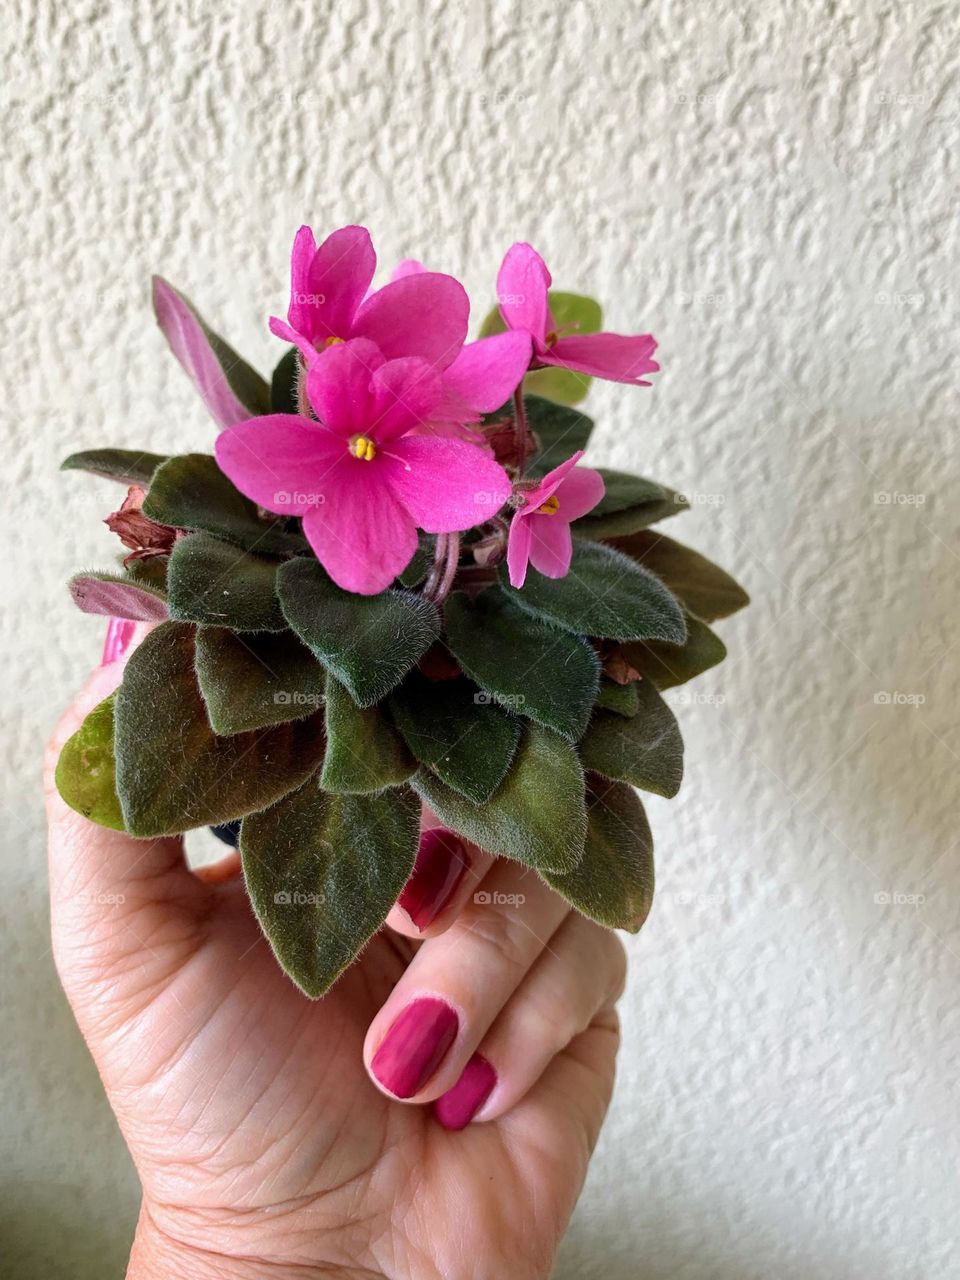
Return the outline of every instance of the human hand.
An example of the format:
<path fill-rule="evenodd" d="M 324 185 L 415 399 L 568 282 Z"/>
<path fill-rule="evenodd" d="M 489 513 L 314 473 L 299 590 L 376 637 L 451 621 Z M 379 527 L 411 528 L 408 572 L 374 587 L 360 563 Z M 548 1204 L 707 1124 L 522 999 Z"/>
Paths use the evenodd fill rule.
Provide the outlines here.
<path fill-rule="evenodd" d="M 53 949 L 58 971 L 141 1178 L 143 1200 L 129 1277 L 402 1277 L 406 1280 L 531 1280 L 547 1276 L 581 1187 L 610 1096 L 618 1038 L 614 1004 L 623 987 L 624 950 L 614 935 L 575 913 L 534 874 L 439 831 L 424 835 L 415 873 L 385 926 L 322 1001 L 308 1000 L 280 970 L 249 907 L 235 854 L 202 876 L 187 869 L 180 838 L 138 840 L 88 822 L 61 802 L 52 779 L 59 748 L 88 712 L 120 682 L 121 659 L 98 669 L 62 720 L 48 749 L 45 782 L 49 819 Z"/>

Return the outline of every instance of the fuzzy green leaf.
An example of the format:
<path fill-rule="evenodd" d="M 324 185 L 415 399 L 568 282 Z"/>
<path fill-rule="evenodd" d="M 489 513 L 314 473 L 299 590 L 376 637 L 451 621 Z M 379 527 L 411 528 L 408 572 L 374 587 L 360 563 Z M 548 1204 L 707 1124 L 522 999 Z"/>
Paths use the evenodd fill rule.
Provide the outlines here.
<path fill-rule="evenodd" d="M 429 768 L 449 787 L 475 804 L 484 804 L 501 783 L 515 754 L 521 731 L 520 722 L 496 706 L 470 682 L 464 679 L 433 682 L 414 671 L 390 696 L 391 711 L 402 736 L 418 761 Z"/>
<path fill-rule="evenodd" d="M 524 383 L 524 390 L 566 405 L 576 404 L 585 398 L 592 381 L 590 376 L 560 368 L 548 368 L 527 374 Z M 584 334 L 598 332 L 602 325 L 602 310 L 595 300 L 583 295 L 551 290 L 548 294 L 549 306 L 557 328 Z M 505 331 L 506 326 L 497 306 L 485 317 L 480 333 L 481 337 Z"/>
<path fill-rule="evenodd" d="M 326 717 L 327 749 L 320 781 L 323 789 L 340 794 L 361 794 L 379 791 L 406 781 L 415 770 L 415 762 L 395 729 L 379 706 L 360 708 L 342 683 L 330 675 L 327 682 Z"/>
<path fill-rule="evenodd" d="M 533 615 L 575 633 L 619 640 L 655 638 L 680 643 L 685 637 L 685 626 L 680 605 L 663 585 L 624 554 L 604 545 L 574 538 L 571 571 L 562 579 L 549 579 L 531 568 L 522 590 L 509 588 L 506 567 L 502 566 L 499 572 L 508 598 Z"/>
<path fill-rule="evenodd" d="M 114 746 L 114 713 L 115 693 L 89 712 L 79 729 L 64 744 L 56 766 L 55 779 L 59 794 L 68 805 L 88 819 L 102 826 L 117 830 L 124 830 L 124 821 L 116 789 Z"/>
<path fill-rule="evenodd" d="M 70 455 L 61 463 L 61 470 L 81 470 L 101 477 L 113 479 L 127 485 L 148 486 L 157 468 L 168 460 L 167 456 L 142 451 L 111 448 L 103 448 L 77 452 Z"/>
<path fill-rule="evenodd" d="M 144 514 L 161 524 L 209 533 L 242 547 L 264 554 L 291 554 L 306 548 L 306 541 L 299 533 L 288 531 L 285 519 L 269 516 L 261 518 L 255 504 L 240 493 L 220 470 L 212 456 L 201 454 L 187 454 L 171 458 L 157 469 L 143 506 Z"/>
<path fill-rule="evenodd" d="M 569 874 L 544 873 L 544 878 L 581 913 L 607 927 L 638 931 L 649 913 L 654 893 L 653 839 L 641 801 L 629 786 L 587 775 L 587 810 L 588 824 L 585 854 L 579 866 Z"/>
<path fill-rule="evenodd" d="M 390 589 L 372 597 L 346 592 L 333 583 L 317 560 L 299 557 L 282 566 L 277 577 L 279 597 L 287 621 L 319 659 L 347 687 L 360 707 L 368 707 L 382 698 L 411 669 L 439 634 L 439 617 L 433 604 L 409 592 Z"/>
<path fill-rule="evenodd" d="M 639 698 L 636 681 L 632 681 L 626 685 L 622 685 L 608 678 L 601 678 L 600 686 L 595 706 L 601 709 L 609 710 L 628 718 L 636 714 L 639 708 Z"/>
<path fill-rule="evenodd" d="M 583 638 L 551 627 L 523 610 L 494 587 L 481 592 L 472 602 L 463 592 L 455 592 L 448 600 L 444 616 L 449 647 L 464 671 L 500 704 L 518 712 L 574 741 L 584 732 L 598 689 L 600 663 L 594 650 Z"/>
<path fill-rule="evenodd" d="M 84 613 L 142 621 L 163 621 L 169 616 L 164 593 L 153 587 L 135 582 L 124 576 L 96 571 L 89 571 L 75 575 L 70 581 L 69 590 L 75 603 Z"/>
<path fill-rule="evenodd" d="M 201 626 L 196 636 L 196 673 L 211 727 L 217 735 L 228 736 L 308 717 L 323 704 L 325 670 L 296 636 L 288 630 L 278 633 L 265 632 L 241 634 L 226 628 Z"/>
<path fill-rule="evenodd" d="M 625 782 L 671 799 L 679 789 L 683 774 L 683 742 L 675 717 L 650 680 L 635 681 L 638 699 L 638 712 L 630 718 L 605 710 L 596 710 L 579 749 L 584 768 L 612 780 Z"/>
<path fill-rule="evenodd" d="M 297 389 L 299 375 L 299 353 L 295 347 L 291 347 L 279 361 L 272 374 L 270 397 L 270 413 L 300 414 Z"/>
<path fill-rule="evenodd" d="M 130 656 L 116 700 L 115 725 L 117 784 L 126 829 L 138 837 L 172 834 L 200 826 L 220 824 L 259 810 L 301 784 L 319 765 L 325 747 L 321 715 L 255 732 L 217 738 L 211 729 L 194 669 L 194 626 L 168 621 L 151 632 Z"/>
<path fill-rule="evenodd" d="M 174 620 L 229 627 L 241 631 L 284 631 L 287 626 L 277 596 L 276 580 L 279 561 L 251 553 L 204 533 L 195 533 L 179 540 L 171 553 L 168 571 L 168 600 L 170 615 Z"/>
<path fill-rule="evenodd" d="M 624 646 L 624 652 L 629 662 L 662 690 L 681 685 L 723 661 L 727 652 L 723 641 L 702 620 L 686 613 L 687 639 L 682 645 L 657 642 L 633 643 Z"/>
<path fill-rule="evenodd" d="M 539 870 L 565 872 L 573 869 L 582 857 L 586 825 L 583 773 L 574 748 L 558 734 L 533 723 L 526 723 L 515 759 L 502 783 L 486 803 L 478 806 L 455 792 L 426 769 L 419 770 L 412 783 L 442 823 L 488 851 L 518 860 Z"/>
<path fill-rule="evenodd" d="M 413 868 L 419 835 L 419 806 L 408 787 L 395 788 L 375 795 L 332 795 L 321 790 L 315 778 L 268 809 L 244 819 L 239 839 L 246 885 L 257 917 L 281 966 L 307 996 L 321 997 L 384 922 Z"/>
<path fill-rule="evenodd" d="M 592 419 L 578 410 L 568 407 L 573 401 L 562 404 L 534 395 L 525 395 L 524 400 L 529 428 L 533 430 L 540 445 L 539 450 L 528 466 L 530 474 L 536 476 L 542 475 L 557 466 L 579 450 L 585 450 L 594 425 Z"/>
<path fill-rule="evenodd" d="M 635 475 L 601 468 L 600 472 L 605 482 L 605 493 L 601 502 L 586 515 L 574 523 L 573 528 L 577 535 L 594 539 L 605 539 L 632 533 L 687 509 L 688 505 L 684 497 L 668 487 Z"/>
<path fill-rule="evenodd" d="M 731 615 L 749 603 L 749 596 L 729 574 L 698 552 L 654 530 L 644 530 L 612 540 L 612 544 L 636 560 L 653 573 L 676 595 L 691 613 L 708 623 Z"/>
<path fill-rule="evenodd" d="M 166 581 L 169 556 L 164 554 L 131 560 L 124 568 L 126 578 L 132 582 L 160 593 L 166 598 Z"/>

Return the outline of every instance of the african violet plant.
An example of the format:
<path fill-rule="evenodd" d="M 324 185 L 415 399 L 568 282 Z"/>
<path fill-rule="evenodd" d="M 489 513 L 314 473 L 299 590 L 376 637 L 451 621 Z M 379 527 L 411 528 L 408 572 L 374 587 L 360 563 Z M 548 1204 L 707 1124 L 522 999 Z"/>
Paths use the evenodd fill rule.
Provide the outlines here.
<path fill-rule="evenodd" d="M 295 237 L 289 314 L 270 328 L 290 345 L 267 385 L 164 280 L 153 283 L 159 326 L 221 429 L 214 452 L 168 457 L 113 448 L 73 454 L 64 464 L 126 483 L 129 494 L 107 522 L 130 551 L 118 572 L 81 572 L 70 587 L 82 610 L 157 624 L 128 660 L 118 692 L 94 709 L 60 755 L 57 783 L 66 802 L 94 821 L 145 839 L 238 820 L 244 876 L 254 910 L 281 966 L 309 996 L 322 995 L 383 922 L 414 867 L 421 802 L 466 839 L 531 867 L 580 911 L 607 926 L 638 929 L 649 909 L 653 888 L 652 839 L 636 787 L 671 798 L 682 781 L 682 740 L 662 693 L 720 662 L 726 650 L 708 624 L 743 607 L 748 598 L 726 572 L 651 527 L 684 508 L 680 494 L 644 478 L 580 465 L 593 423 L 575 407 L 593 376 L 639 385 L 656 368 L 653 339 L 600 332 L 600 310 L 586 297 L 551 292 L 548 269 L 530 245 L 513 245 L 496 279 L 499 304 L 477 341 L 466 343 L 469 302 L 457 280 L 405 261 L 384 288 L 370 292 L 376 260 L 367 230 L 343 227 L 318 246 L 306 226 Z"/>

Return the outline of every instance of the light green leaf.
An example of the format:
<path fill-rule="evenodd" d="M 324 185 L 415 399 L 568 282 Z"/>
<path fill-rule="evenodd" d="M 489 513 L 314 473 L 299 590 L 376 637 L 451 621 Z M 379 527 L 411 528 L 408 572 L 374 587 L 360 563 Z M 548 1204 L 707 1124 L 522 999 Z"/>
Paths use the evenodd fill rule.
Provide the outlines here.
<path fill-rule="evenodd" d="M 414 671 L 390 696 L 390 708 L 398 728 L 417 760 L 434 771 L 444 784 L 477 805 L 485 803 L 501 783 L 514 756 L 521 732 L 520 722 L 492 703 L 489 697 L 465 679 L 432 681 Z"/>
<path fill-rule="evenodd" d="M 528 374 L 524 381 L 524 391 L 567 405 L 577 404 L 585 398 L 592 381 L 591 377 L 562 368 L 547 368 Z M 550 309 L 558 329 L 583 334 L 598 332 L 602 325 L 602 310 L 595 300 L 583 295 L 551 290 L 548 294 Z M 505 331 L 506 326 L 497 306 L 485 317 L 480 333 L 481 337 Z"/>
<path fill-rule="evenodd" d="M 588 824 L 585 854 L 579 866 L 569 874 L 543 873 L 548 883 L 571 903 L 575 909 L 602 925 L 638 932 L 649 913 L 654 893 L 653 841 L 643 806 L 630 786 L 587 775 L 587 806 Z"/>
<path fill-rule="evenodd" d="M 539 870 L 570 871 L 582 856 L 586 825 L 583 773 L 574 748 L 555 732 L 527 722 L 515 759 L 503 782 L 486 803 L 479 806 L 459 795 L 424 768 L 414 776 L 413 785 L 441 822 L 487 851 L 516 859 Z"/>
<path fill-rule="evenodd" d="M 472 602 L 462 591 L 453 593 L 447 603 L 444 616 L 449 647 L 466 674 L 503 706 L 516 711 L 575 741 L 584 732 L 598 689 L 600 663 L 594 650 L 582 637 L 550 627 L 508 599 L 497 587 L 482 591 Z"/>
<path fill-rule="evenodd" d="M 413 870 L 419 834 L 419 806 L 409 789 L 403 786 L 372 795 L 332 795 L 321 790 L 315 778 L 268 809 L 244 819 L 239 841 L 246 884 L 257 918 L 281 966 L 306 995 L 315 998 L 324 994 L 379 928 Z"/>
<path fill-rule="evenodd" d="M 636 714 L 639 708 L 639 698 L 636 681 L 632 681 L 626 685 L 622 685 L 610 679 L 602 677 L 595 707 L 612 711 L 628 718 Z"/>
<path fill-rule="evenodd" d="M 226 628 L 204 626 L 199 628 L 196 639 L 196 673 L 212 729 L 217 735 L 227 736 L 307 717 L 317 711 L 323 702 L 326 672 L 302 642 L 290 631 L 239 634 Z"/>
<path fill-rule="evenodd" d="M 277 576 L 279 598 L 287 621 L 323 664 L 346 686 L 361 707 L 371 706 L 389 692 L 415 664 L 439 634 L 439 615 L 431 603 L 409 592 L 390 589 L 372 597 L 346 592 L 332 582 L 316 559 L 298 558 L 283 565 Z"/>
<path fill-rule="evenodd" d="M 415 762 L 390 722 L 379 706 L 360 708 L 345 687 L 334 676 L 328 676 L 327 686 L 326 717 L 327 748 L 320 783 L 327 791 L 346 794 L 361 794 L 379 791 L 406 781 L 415 770 Z"/>
<path fill-rule="evenodd" d="M 281 562 L 246 551 L 205 533 L 196 533 L 180 539 L 175 545 L 169 560 L 167 586 L 170 615 L 175 620 L 222 626 L 241 631 L 282 631 L 288 628 L 277 597 L 277 570 Z"/>
<path fill-rule="evenodd" d="M 80 727 L 63 745 L 56 768 L 55 781 L 60 795 L 69 806 L 91 821 L 111 829 L 124 830 L 124 823 L 115 783 L 114 732 L 114 693 L 88 713 Z"/>
<path fill-rule="evenodd" d="M 679 789 L 683 774 L 683 742 L 675 717 L 650 680 L 641 680 L 632 686 L 637 690 L 638 711 L 630 718 L 605 710 L 596 710 L 579 749 L 584 768 L 616 781 L 622 781 L 668 798 L 673 797 Z"/>
<path fill-rule="evenodd" d="M 254 732 L 218 738 L 211 729 L 194 670 L 194 626 L 168 621 L 154 629 L 130 655 L 115 702 L 115 742 L 117 784 L 126 830 L 139 837 L 175 834 L 195 827 L 220 824 L 259 810 L 301 784 L 319 766 L 324 746 L 322 715 Z"/>
<path fill-rule="evenodd" d="M 575 633 L 618 640 L 655 638 L 680 643 L 686 634 L 680 605 L 663 585 L 624 554 L 604 545 L 575 538 L 570 572 L 562 579 L 549 579 L 531 568 L 523 588 L 517 591 L 509 587 L 506 568 L 502 565 L 500 573 L 506 595 L 529 613 Z"/>

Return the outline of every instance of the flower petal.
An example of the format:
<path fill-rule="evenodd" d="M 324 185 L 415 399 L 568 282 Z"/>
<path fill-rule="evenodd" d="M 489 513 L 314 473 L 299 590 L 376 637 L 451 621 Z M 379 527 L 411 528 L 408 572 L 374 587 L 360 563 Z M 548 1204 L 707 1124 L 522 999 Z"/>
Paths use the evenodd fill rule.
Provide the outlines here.
<path fill-rule="evenodd" d="M 426 273 L 427 269 L 422 263 L 417 260 L 409 259 L 402 259 L 396 266 L 391 276 L 391 281 L 398 280 L 410 275 Z"/>
<path fill-rule="evenodd" d="M 650 334 L 633 337 L 604 332 L 593 334 L 561 337 L 547 353 L 541 353 L 540 358 L 544 363 L 611 380 L 642 385 L 651 385 L 641 380 L 643 374 L 658 371 L 659 365 L 651 357 L 658 344 Z"/>
<path fill-rule="evenodd" d="M 518 519 L 516 515 L 511 523 L 508 536 L 507 563 L 510 582 L 513 587 L 518 589 L 524 585 L 529 560 L 532 541 L 531 523 L 529 519 Z"/>
<path fill-rule="evenodd" d="M 376 417 L 376 401 L 371 385 L 373 374 L 384 364 L 383 356 L 374 344 L 366 340 L 354 340 L 331 347 L 310 364 L 307 376 L 307 394 L 311 405 L 324 425 L 344 438 L 363 432 Z"/>
<path fill-rule="evenodd" d="M 271 316 L 269 320 L 269 329 L 276 336 L 296 346 L 304 357 L 307 362 L 312 364 L 318 357 L 318 353 L 315 347 L 300 333 L 280 318 Z"/>
<path fill-rule="evenodd" d="M 531 529 L 530 563 L 541 573 L 550 578 L 562 578 L 569 572 L 572 556 L 572 537 L 569 523 L 558 516 L 535 515 L 526 522 Z"/>
<path fill-rule="evenodd" d="M 362 594 L 375 594 L 387 588 L 409 563 L 417 547 L 417 534 L 413 519 L 383 480 L 383 474 L 377 461 L 371 462 L 348 458 L 337 484 L 331 487 L 325 502 L 312 508 L 303 518 L 304 533 L 318 558 L 337 585 L 346 590 Z"/>
<path fill-rule="evenodd" d="M 512 486 L 503 468 L 477 446 L 455 439 L 417 435 L 405 437 L 391 445 L 391 457 L 383 459 L 384 469 L 389 468 L 389 483 L 394 492 L 421 529 L 433 533 L 465 530 L 493 516 L 510 496 Z"/>
<path fill-rule="evenodd" d="M 353 336 L 368 338 L 376 344 L 387 359 L 409 356 L 419 356 L 442 369 L 447 367 L 458 354 L 466 336 L 470 302 L 461 285 L 452 276 L 431 272 L 408 275 L 388 284 L 368 298 L 357 313 L 352 330 Z"/>
<path fill-rule="evenodd" d="M 510 248 L 504 258 L 497 277 L 497 293 L 501 316 L 509 329 L 528 331 L 540 347 L 544 343 L 548 316 L 547 290 L 552 282 L 550 274 L 540 255 L 528 243 L 518 242 Z"/>
<path fill-rule="evenodd" d="M 188 304 L 172 286 L 156 275 L 153 279 L 153 303 L 159 325 L 174 354 L 197 388 L 208 410 L 220 426 L 229 427 L 250 417 L 250 410 L 243 405 L 231 389 L 223 370 L 198 319 Z"/>
<path fill-rule="evenodd" d="M 369 431 L 378 443 L 390 440 L 427 421 L 439 402 L 441 393 L 441 376 L 434 366 L 421 358 L 409 357 L 388 361 L 373 372 L 371 387 L 373 399 L 374 415 L 369 425 Z"/>
<path fill-rule="evenodd" d="M 550 497 L 555 494 L 583 455 L 583 450 L 579 450 L 545 475 L 536 488 L 524 492 L 525 504 L 520 510 L 519 515 L 524 516 L 531 514 Z"/>
<path fill-rule="evenodd" d="M 567 523 L 580 518 L 595 507 L 604 496 L 605 486 L 602 476 L 594 469 L 583 467 L 575 467 L 561 483 L 556 493 L 560 503 L 558 517 Z"/>
<path fill-rule="evenodd" d="M 325 490 L 332 467 L 347 454 L 343 441 L 315 422 L 293 415 L 276 414 L 258 417 L 239 423 L 218 436 L 215 446 L 216 463 L 238 490 L 267 510 L 286 515 L 303 514 L 325 499 Z"/>
<path fill-rule="evenodd" d="M 488 413 L 500 408 L 513 394 L 527 370 L 532 352 L 532 342 L 527 331 L 510 331 L 482 339 L 464 346 L 456 358 L 444 372 L 444 389 L 460 399 L 471 410 Z"/>
<path fill-rule="evenodd" d="M 320 245 L 307 263 L 306 256 L 309 249 L 308 228 L 301 228 L 295 240 L 291 263 L 291 295 L 288 317 L 289 324 L 310 343 L 317 345 L 332 337 L 348 339 L 354 316 L 372 280 L 376 264 L 376 257 L 368 231 L 360 226 L 347 226 L 334 232 Z"/>

